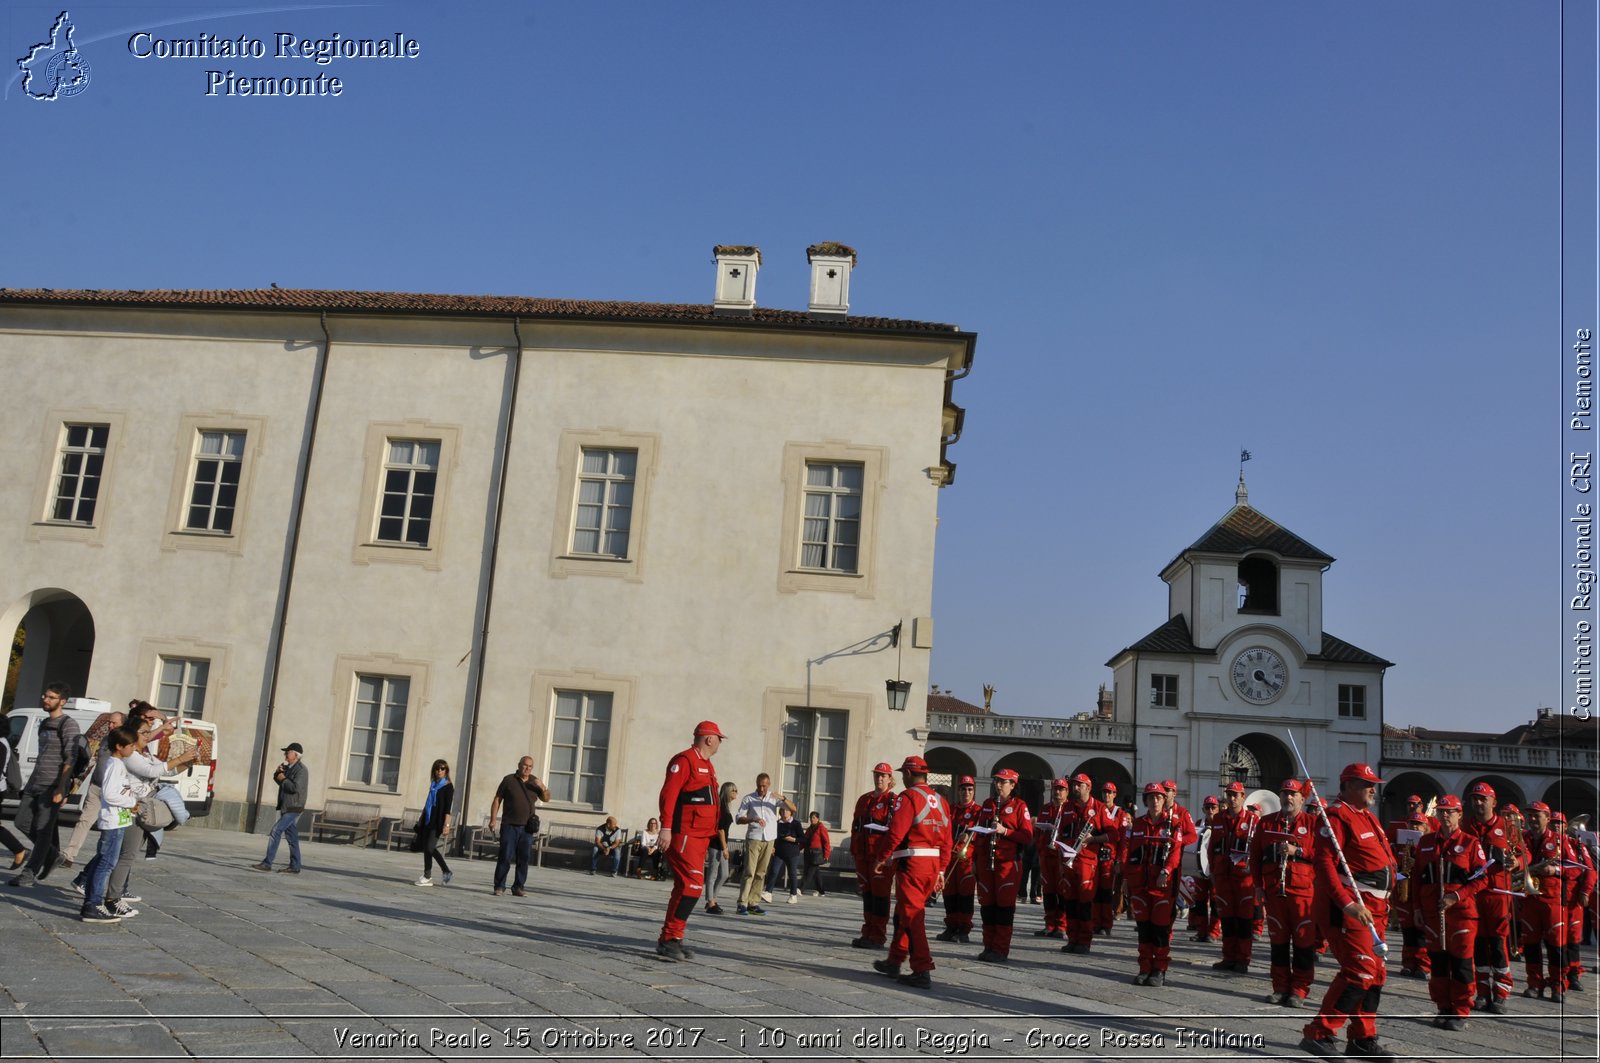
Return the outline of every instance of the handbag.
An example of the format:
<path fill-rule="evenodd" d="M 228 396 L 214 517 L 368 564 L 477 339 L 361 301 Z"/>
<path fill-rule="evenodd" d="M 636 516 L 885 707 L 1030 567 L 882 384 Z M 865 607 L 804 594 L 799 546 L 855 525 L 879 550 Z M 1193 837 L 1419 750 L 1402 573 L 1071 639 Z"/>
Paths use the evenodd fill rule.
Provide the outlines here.
<path fill-rule="evenodd" d="M 134 812 L 134 821 L 146 831 L 164 830 L 173 826 L 175 819 L 171 807 L 161 800 L 151 796 L 140 800 Z"/>
<path fill-rule="evenodd" d="M 418 853 L 424 851 L 424 839 L 429 829 L 428 820 L 420 817 L 413 829 L 413 836 L 409 847 L 411 852 Z"/>

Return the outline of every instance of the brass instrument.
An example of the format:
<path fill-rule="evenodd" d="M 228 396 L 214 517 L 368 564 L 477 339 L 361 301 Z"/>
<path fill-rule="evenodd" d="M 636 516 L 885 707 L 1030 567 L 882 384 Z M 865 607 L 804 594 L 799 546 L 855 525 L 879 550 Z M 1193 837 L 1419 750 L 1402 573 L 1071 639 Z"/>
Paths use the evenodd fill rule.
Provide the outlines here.
<path fill-rule="evenodd" d="M 1404 854 L 1400 863 L 1400 871 L 1403 876 L 1396 890 L 1397 900 L 1402 904 L 1408 901 L 1409 895 L 1411 878 L 1414 872 L 1416 849 L 1416 844 L 1404 846 Z"/>
<path fill-rule="evenodd" d="M 1084 807 L 1085 821 L 1073 845 L 1074 852 L 1067 862 L 1066 867 L 1070 869 L 1074 867 L 1078 855 L 1093 833 L 1094 819 L 1090 817 L 1090 806 L 1086 803 Z M 1062 812 L 1058 814 L 1057 831 L 1065 817 L 1065 806 L 1062 806 Z"/>
<path fill-rule="evenodd" d="M 1512 865 L 1506 868 L 1510 876 L 1511 887 L 1514 892 L 1536 893 L 1536 888 L 1530 888 L 1529 879 L 1533 876 L 1529 874 L 1524 857 L 1524 842 L 1520 817 L 1506 816 L 1507 856 Z"/>
<path fill-rule="evenodd" d="M 1167 884 L 1161 883 L 1161 878 L 1168 875 L 1166 865 L 1171 853 L 1171 847 L 1177 832 L 1174 809 L 1168 808 L 1165 827 L 1166 833 L 1155 849 L 1156 857 L 1153 867 L 1157 870 L 1156 889 L 1165 889 Z"/>

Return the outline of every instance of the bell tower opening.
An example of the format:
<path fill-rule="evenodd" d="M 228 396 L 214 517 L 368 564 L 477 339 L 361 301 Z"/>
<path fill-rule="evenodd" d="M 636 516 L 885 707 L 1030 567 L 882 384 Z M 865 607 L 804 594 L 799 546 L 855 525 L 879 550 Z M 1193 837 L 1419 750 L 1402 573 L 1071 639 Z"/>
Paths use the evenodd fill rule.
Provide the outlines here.
<path fill-rule="evenodd" d="M 1239 611 L 1258 614 L 1279 615 L 1279 572 L 1277 564 L 1269 558 L 1258 554 L 1243 559 L 1238 566 Z"/>

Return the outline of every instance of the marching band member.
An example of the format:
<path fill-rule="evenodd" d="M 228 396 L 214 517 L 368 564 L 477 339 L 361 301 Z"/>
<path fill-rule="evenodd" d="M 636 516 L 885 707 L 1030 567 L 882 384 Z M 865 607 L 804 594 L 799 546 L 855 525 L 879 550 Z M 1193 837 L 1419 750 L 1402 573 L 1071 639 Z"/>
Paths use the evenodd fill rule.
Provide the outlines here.
<path fill-rule="evenodd" d="M 1416 843 L 1403 844 L 1398 837 L 1401 829 L 1416 831 L 1416 841 L 1437 830 L 1428 823 L 1438 824 L 1438 820 L 1420 810 L 1408 812 L 1406 820 L 1390 824 L 1388 837 L 1400 868 L 1401 884 L 1396 889 L 1407 893 L 1395 906 L 1397 924 L 1402 936 L 1402 950 L 1399 974 L 1409 977 L 1426 978 L 1431 970 L 1431 958 L 1427 948 L 1423 924 L 1413 922 L 1414 907 L 1410 902 L 1410 887 L 1405 885 L 1415 871 Z"/>
<path fill-rule="evenodd" d="M 1566 957 L 1567 961 L 1565 979 L 1567 990 L 1583 992 L 1581 977 L 1584 969 L 1581 962 L 1581 944 L 1583 936 L 1583 912 L 1596 887 L 1597 873 L 1587 848 L 1566 834 L 1567 822 L 1564 813 L 1556 812 L 1552 818 L 1552 829 L 1567 838 L 1579 868 L 1569 893 L 1572 902 L 1567 909 Z"/>
<path fill-rule="evenodd" d="M 1065 940 L 1068 922 L 1065 891 L 1062 879 L 1064 862 L 1061 851 L 1055 844 L 1064 829 L 1070 795 L 1070 785 L 1065 778 L 1057 778 L 1052 785 L 1052 800 L 1042 808 L 1034 821 L 1035 845 L 1038 855 L 1039 872 L 1043 890 L 1044 926 L 1034 935 Z"/>
<path fill-rule="evenodd" d="M 1054 845 L 1061 857 L 1060 892 L 1069 942 L 1061 951 L 1072 953 L 1089 953 L 1094 932 L 1093 902 L 1098 880 L 1099 847 L 1112 840 L 1114 829 L 1106 814 L 1105 807 L 1091 795 L 1092 782 L 1088 774 L 1078 773 L 1070 779 L 1070 802 L 1064 807 Z"/>
<path fill-rule="evenodd" d="M 1117 785 L 1109 780 L 1102 784 L 1101 802 L 1105 809 L 1107 820 L 1111 827 L 1112 837 L 1108 843 L 1101 846 L 1099 852 L 1099 871 L 1093 903 L 1094 934 L 1110 935 L 1114 926 L 1119 897 L 1122 889 L 1121 868 L 1123 855 L 1122 848 L 1132 817 L 1128 811 L 1117 804 Z"/>
<path fill-rule="evenodd" d="M 1520 927 L 1527 983 L 1523 997 L 1540 998 L 1548 986 L 1552 1001 L 1562 1001 L 1566 986 L 1567 918 L 1566 901 L 1571 897 L 1571 888 L 1581 873 L 1569 840 L 1552 828 L 1551 810 L 1542 802 L 1535 802 L 1529 809 L 1533 824 L 1526 837 L 1530 876 L 1536 876 L 1537 886 L 1530 880 L 1530 893 L 1520 906 Z M 1543 967 L 1547 961 L 1550 975 L 1546 978 Z"/>
<path fill-rule="evenodd" d="M 1164 985 L 1169 961 L 1176 888 L 1183 852 L 1181 826 L 1169 802 L 1168 793 L 1160 783 L 1149 783 L 1143 790 L 1145 814 L 1130 822 L 1126 838 L 1122 874 L 1127 885 L 1130 913 L 1135 921 L 1138 938 L 1139 972 L 1132 984 L 1159 987 Z"/>
<path fill-rule="evenodd" d="M 1316 822 L 1303 809 L 1303 787 L 1298 779 L 1287 779 L 1279 787 L 1282 809 L 1262 819 L 1251 848 L 1250 869 L 1256 884 L 1257 906 L 1264 911 L 1270 945 L 1272 991 L 1265 1001 L 1290 1007 L 1301 1007 L 1315 977 L 1316 940 L 1313 911 L 1313 859 Z"/>
<path fill-rule="evenodd" d="M 1193 940 L 1203 942 L 1219 940 L 1221 933 L 1220 922 L 1215 918 L 1212 901 L 1213 885 L 1210 875 L 1197 873 L 1195 877 L 1195 894 L 1190 907 L 1187 928 L 1195 932 Z M 1195 841 L 1187 844 L 1202 848 L 1209 845 L 1209 838 L 1214 821 L 1219 813 L 1219 799 L 1214 795 L 1207 795 L 1202 806 L 1202 817 Z M 1174 813 L 1185 814 L 1180 806 L 1175 806 Z M 1169 790 L 1169 801 L 1175 800 Z"/>
<path fill-rule="evenodd" d="M 1474 951 L 1477 981 L 1477 1006 L 1493 1014 L 1504 1014 L 1513 985 L 1508 942 L 1510 923 L 1512 873 L 1523 866 L 1523 855 L 1513 851 L 1525 847 L 1518 843 L 1517 832 L 1496 812 L 1495 791 L 1489 783 L 1479 781 L 1469 789 L 1470 814 L 1463 828 L 1479 840 L 1490 862 L 1489 880 L 1477 903 L 1479 922 Z"/>
<path fill-rule="evenodd" d="M 936 938 L 941 941 L 967 943 L 973 922 L 976 881 L 973 860 L 973 838 L 970 829 L 977 821 L 983 806 L 974 800 L 975 780 L 972 776 L 962 776 L 957 780 L 955 801 L 952 807 L 952 829 L 955 841 L 945 873 L 943 889 L 943 901 L 945 913 L 945 929 Z"/>
<path fill-rule="evenodd" d="M 982 849 L 975 858 L 977 869 L 977 898 L 982 920 L 983 950 L 977 959 L 986 962 L 1005 963 L 1008 959 L 1021 873 L 1018 849 L 1032 840 L 1032 823 L 1028 805 L 1013 794 L 1020 775 L 1012 769 L 1001 769 L 993 775 L 994 796 L 984 803 L 980 816 L 980 832 L 987 828 Z"/>
<path fill-rule="evenodd" d="M 863 922 L 860 935 L 852 941 L 852 947 L 877 949 L 885 946 L 890 910 L 889 894 L 895 878 L 892 869 L 875 872 L 872 854 L 876 836 L 885 832 L 894 808 L 893 769 L 887 762 L 880 762 L 873 768 L 874 788 L 858 797 L 852 822 L 850 846 L 863 906 Z"/>
<path fill-rule="evenodd" d="M 1248 973 L 1253 944 L 1252 933 L 1255 918 L 1255 882 L 1249 866 L 1249 855 L 1253 837 L 1259 822 L 1258 814 L 1245 807 L 1245 788 L 1240 781 L 1228 783 L 1224 793 L 1225 809 L 1214 823 L 1209 844 L 1211 876 L 1222 928 L 1222 958 L 1212 965 L 1215 969 L 1237 973 Z"/>
<path fill-rule="evenodd" d="M 952 838 L 949 810 L 943 798 L 927 784 L 928 766 L 921 756 L 909 756 L 901 766 L 903 788 L 887 828 L 874 842 L 874 873 L 893 873 L 896 881 L 896 901 L 893 922 L 893 933 L 887 958 L 874 961 L 873 968 L 915 988 L 930 988 L 934 962 L 928 943 L 925 926 L 926 905 L 949 858 Z M 912 973 L 901 975 L 901 965 L 909 956 Z"/>
<path fill-rule="evenodd" d="M 1417 845 L 1410 896 L 1413 923 L 1424 931 L 1431 956 L 1430 996 L 1439 1012 L 1433 1026 L 1452 1031 L 1464 1029 L 1473 998 L 1473 951 L 1478 919 L 1476 902 L 1487 883 L 1488 858 L 1474 835 L 1460 829 L 1462 806 L 1458 797 L 1448 794 L 1438 799 L 1436 806 L 1441 825 L 1438 831 L 1426 834 Z"/>

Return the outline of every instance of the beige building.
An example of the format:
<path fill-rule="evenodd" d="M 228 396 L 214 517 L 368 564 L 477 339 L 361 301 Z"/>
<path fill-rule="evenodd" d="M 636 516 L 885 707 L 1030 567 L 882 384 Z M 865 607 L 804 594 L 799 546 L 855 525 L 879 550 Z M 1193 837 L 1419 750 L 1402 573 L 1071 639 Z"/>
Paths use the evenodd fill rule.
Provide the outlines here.
<path fill-rule="evenodd" d="M 0 364 L 12 413 L 0 425 L 9 470 L 0 485 L 0 522 L 9 543 L 0 572 L 0 628 L 28 632 L 18 703 L 57 676 L 112 702 L 140 696 L 218 722 L 221 732 L 215 825 L 242 826 L 254 801 L 272 807 L 271 773 L 284 743 L 302 742 L 313 777 L 312 807 L 342 798 L 379 803 L 387 816 L 421 805 L 434 758 L 452 761 L 464 823 L 482 823 L 496 783 L 528 751 L 555 794 L 546 822 L 594 823 L 608 813 L 637 828 L 653 813 L 666 757 L 688 744 L 693 723 L 709 716 L 729 732 L 716 768 L 745 789 L 765 769 L 801 804 L 839 825 L 874 762 L 914 753 L 927 685 L 936 507 L 962 417 L 951 387 L 970 368 L 976 336 L 947 325 L 847 316 L 849 248 L 817 247 L 809 312 L 754 309 L 754 249 L 719 248 L 717 304 L 696 306 L 330 291 L 0 291 Z M 888 709 L 885 680 L 910 681 L 914 711 Z M 731 269 L 750 270 L 746 288 L 727 291 Z"/>

